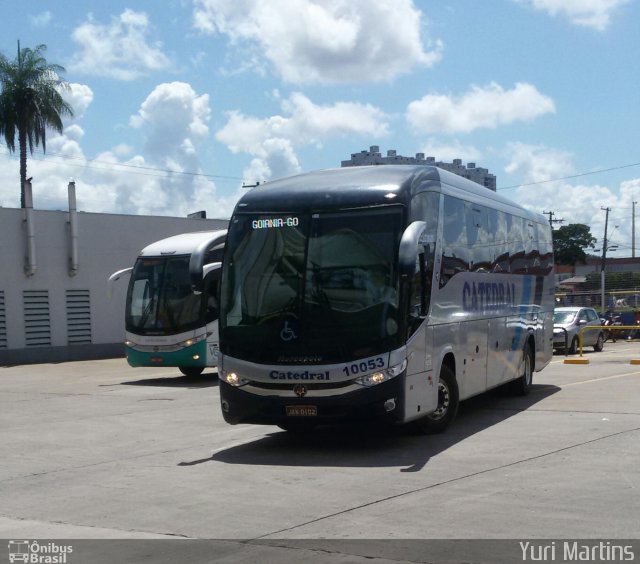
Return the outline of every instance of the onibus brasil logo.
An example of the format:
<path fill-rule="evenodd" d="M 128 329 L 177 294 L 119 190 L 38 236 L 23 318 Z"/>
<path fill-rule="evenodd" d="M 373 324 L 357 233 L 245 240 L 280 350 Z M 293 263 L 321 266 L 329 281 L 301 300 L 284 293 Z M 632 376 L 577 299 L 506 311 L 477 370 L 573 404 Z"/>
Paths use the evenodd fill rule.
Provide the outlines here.
<path fill-rule="evenodd" d="M 39 543 L 38 541 L 20 540 L 10 540 L 8 544 L 9 554 L 9 560 L 11 564 L 18 562 L 37 564 L 68 564 L 67 555 L 73 552 L 72 545 L 63 545 L 53 542 Z"/>

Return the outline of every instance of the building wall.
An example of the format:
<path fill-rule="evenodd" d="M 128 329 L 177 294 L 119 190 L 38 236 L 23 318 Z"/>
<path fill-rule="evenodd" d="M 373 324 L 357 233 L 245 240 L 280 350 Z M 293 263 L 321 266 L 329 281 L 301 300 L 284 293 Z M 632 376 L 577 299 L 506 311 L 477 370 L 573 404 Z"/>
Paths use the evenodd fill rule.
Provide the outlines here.
<path fill-rule="evenodd" d="M 124 333 L 124 304 L 128 279 L 124 278 L 115 285 L 113 296 L 108 296 L 107 281 L 112 272 L 132 266 L 140 250 L 152 242 L 179 233 L 227 228 L 228 220 L 116 215 L 112 214 L 78 213 L 78 273 L 72 277 L 69 272 L 70 248 L 69 212 L 34 210 L 36 272 L 30 277 L 25 275 L 26 231 L 23 210 L 0 208 L 0 364 L 59 361 L 124 355 L 122 344 Z"/>
<path fill-rule="evenodd" d="M 619 273 L 628 272 L 640 272 L 640 258 L 621 258 L 607 257 L 605 268 L 606 272 L 615 272 Z M 575 275 L 585 275 L 589 273 L 601 271 L 601 260 L 599 259 L 588 258 L 586 264 L 575 264 Z"/>

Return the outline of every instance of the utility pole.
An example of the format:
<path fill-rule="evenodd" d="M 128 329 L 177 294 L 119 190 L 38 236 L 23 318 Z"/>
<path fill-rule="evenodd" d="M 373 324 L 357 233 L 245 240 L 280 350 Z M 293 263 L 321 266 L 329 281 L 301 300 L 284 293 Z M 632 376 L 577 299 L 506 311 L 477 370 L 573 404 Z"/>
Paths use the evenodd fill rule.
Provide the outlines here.
<path fill-rule="evenodd" d="M 548 211 L 543 211 L 542 213 L 549 216 L 549 223 L 553 230 L 553 224 L 556 223 L 563 223 L 565 219 L 552 219 L 555 214 L 555 213 L 551 211 L 547 212 Z"/>
<path fill-rule="evenodd" d="M 605 297 L 605 275 L 606 259 L 606 255 L 608 244 L 607 237 L 608 221 L 609 213 L 612 209 L 608 207 L 605 208 L 601 207 L 601 210 L 606 211 L 604 234 L 602 253 L 601 266 L 601 306 L 603 314 L 606 310 Z"/>

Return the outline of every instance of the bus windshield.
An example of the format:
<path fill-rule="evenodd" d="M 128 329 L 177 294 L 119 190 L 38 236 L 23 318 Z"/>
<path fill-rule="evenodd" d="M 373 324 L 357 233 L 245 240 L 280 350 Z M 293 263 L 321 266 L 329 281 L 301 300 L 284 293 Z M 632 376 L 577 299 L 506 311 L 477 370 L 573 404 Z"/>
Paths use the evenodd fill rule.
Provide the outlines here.
<path fill-rule="evenodd" d="M 285 364 L 346 362 L 391 350 L 400 341 L 397 255 L 402 226 L 402 210 L 396 205 L 383 208 L 308 215 L 299 214 L 237 215 L 233 218 L 227 241 L 227 260 L 223 277 L 223 309 L 220 320 L 227 354 L 253 362 Z"/>
<path fill-rule="evenodd" d="M 189 275 L 189 256 L 165 257 L 142 258 L 137 260 L 132 273 L 127 299 L 126 314 L 126 326 L 128 331 L 138 334 L 155 335 L 175 334 L 194 329 L 203 325 L 202 295 L 192 293 Z"/>

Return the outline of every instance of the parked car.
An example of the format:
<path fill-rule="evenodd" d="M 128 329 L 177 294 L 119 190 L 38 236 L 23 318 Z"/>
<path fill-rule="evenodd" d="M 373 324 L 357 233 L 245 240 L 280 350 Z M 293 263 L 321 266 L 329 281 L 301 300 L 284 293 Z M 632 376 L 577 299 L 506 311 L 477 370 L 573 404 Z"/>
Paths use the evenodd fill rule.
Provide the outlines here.
<path fill-rule="evenodd" d="M 584 327 L 596 327 L 600 329 L 591 329 L 583 331 L 583 348 L 587 346 L 592 346 L 596 352 L 602 351 L 604 343 L 604 329 L 601 324 L 600 318 L 593 308 L 585 307 L 557 307 L 554 311 L 553 349 L 565 349 L 567 346 L 569 354 L 575 354 L 579 346 L 579 331 Z"/>

